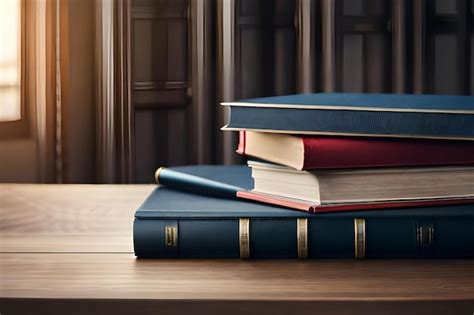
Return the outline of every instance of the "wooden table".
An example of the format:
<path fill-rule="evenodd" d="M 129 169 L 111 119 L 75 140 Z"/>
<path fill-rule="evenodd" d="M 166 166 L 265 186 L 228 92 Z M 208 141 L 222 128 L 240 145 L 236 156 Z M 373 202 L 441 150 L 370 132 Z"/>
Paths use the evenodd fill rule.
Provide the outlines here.
<path fill-rule="evenodd" d="M 330 260 L 308 261 L 286 260 L 259 261 L 221 260 L 136 260 L 133 254 L 132 228 L 133 212 L 155 186 L 149 185 L 34 185 L 0 184 L 0 267 L 0 311 L 1 315 L 20 314 L 89 314 L 113 311 L 117 314 L 174 314 L 178 313 L 207 314 L 221 313 L 290 314 L 459 314 L 473 315 L 474 311 L 474 260 Z"/>

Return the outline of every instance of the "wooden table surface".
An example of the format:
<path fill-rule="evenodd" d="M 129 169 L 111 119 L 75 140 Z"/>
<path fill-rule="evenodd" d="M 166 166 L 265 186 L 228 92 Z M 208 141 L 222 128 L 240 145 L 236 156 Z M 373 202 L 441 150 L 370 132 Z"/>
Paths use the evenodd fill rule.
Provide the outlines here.
<path fill-rule="evenodd" d="M 474 314 L 474 260 L 321 260 L 317 261 L 279 260 L 258 260 L 243 261 L 234 259 L 210 260 L 138 260 L 133 256 L 132 227 L 134 210 L 153 189 L 154 185 L 42 185 L 0 184 L 0 314 L 89 314 L 113 311 L 117 314 L 143 313 L 177 314 L 188 312 L 195 314 L 231 313 L 314 314 Z"/>

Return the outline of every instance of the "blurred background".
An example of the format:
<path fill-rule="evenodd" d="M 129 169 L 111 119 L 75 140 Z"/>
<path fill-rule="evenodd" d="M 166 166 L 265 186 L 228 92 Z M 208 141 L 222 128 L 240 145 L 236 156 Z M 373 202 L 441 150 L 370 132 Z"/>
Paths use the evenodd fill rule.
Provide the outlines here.
<path fill-rule="evenodd" d="M 263 96 L 325 91 L 456 94 L 474 94 L 474 0 L 200 0 L 0 0 L 0 182 L 79 183 L 151 183 L 156 167 L 192 164 L 242 163 L 234 152 L 237 139 L 234 133 L 219 131 L 226 121 L 226 111 L 218 104 L 222 101 Z"/>

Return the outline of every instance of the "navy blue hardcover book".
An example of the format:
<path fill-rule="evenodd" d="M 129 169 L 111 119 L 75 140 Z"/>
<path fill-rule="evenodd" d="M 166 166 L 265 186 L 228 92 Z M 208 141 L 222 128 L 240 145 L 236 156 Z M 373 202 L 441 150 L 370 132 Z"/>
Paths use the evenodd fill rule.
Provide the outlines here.
<path fill-rule="evenodd" d="M 136 212 L 134 226 L 134 246 L 136 257 L 143 258 L 311 258 L 404 258 L 429 257 L 474 257 L 474 205 L 441 206 L 386 210 L 377 210 L 313 214 L 249 202 L 193 194 L 158 186 Z M 247 166 L 190 166 L 171 168 L 190 174 L 246 188 L 253 187 L 250 171 Z"/>
<path fill-rule="evenodd" d="M 230 114 L 228 124 L 222 129 L 231 130 L 253 130 L 269 132 L 308 134 L 348 135 L 353 136 L 384 136 L 430 138 L 463 139 L 470 140 L 474 139 L 474 96 L 446 95 L 379 94 L 345 93 L 315 93 L 248 99 L 235 102 L 226 102 L 222 104 L 230 107 Z"/>

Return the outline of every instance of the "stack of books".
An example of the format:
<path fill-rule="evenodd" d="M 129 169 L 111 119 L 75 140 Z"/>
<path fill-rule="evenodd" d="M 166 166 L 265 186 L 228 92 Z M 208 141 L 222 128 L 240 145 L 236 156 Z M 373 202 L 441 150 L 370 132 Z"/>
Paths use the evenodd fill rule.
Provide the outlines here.
<path fill-rule="evenodd" d="M 262 98 L 226 103 L 230 111 L 228 125 L 222 129 L 240 132 L 237 153 L 248 158 L 248 166 L 194 166 L 157 170 L 156 180 L 161 184 L 136 212 L 134 228 L 135 253 L 139 257 L 162 257 L 319 258 L 404 258 L 427 257 L 474 257 L 474 97 L 464 96 L 318 93 Z"/>

